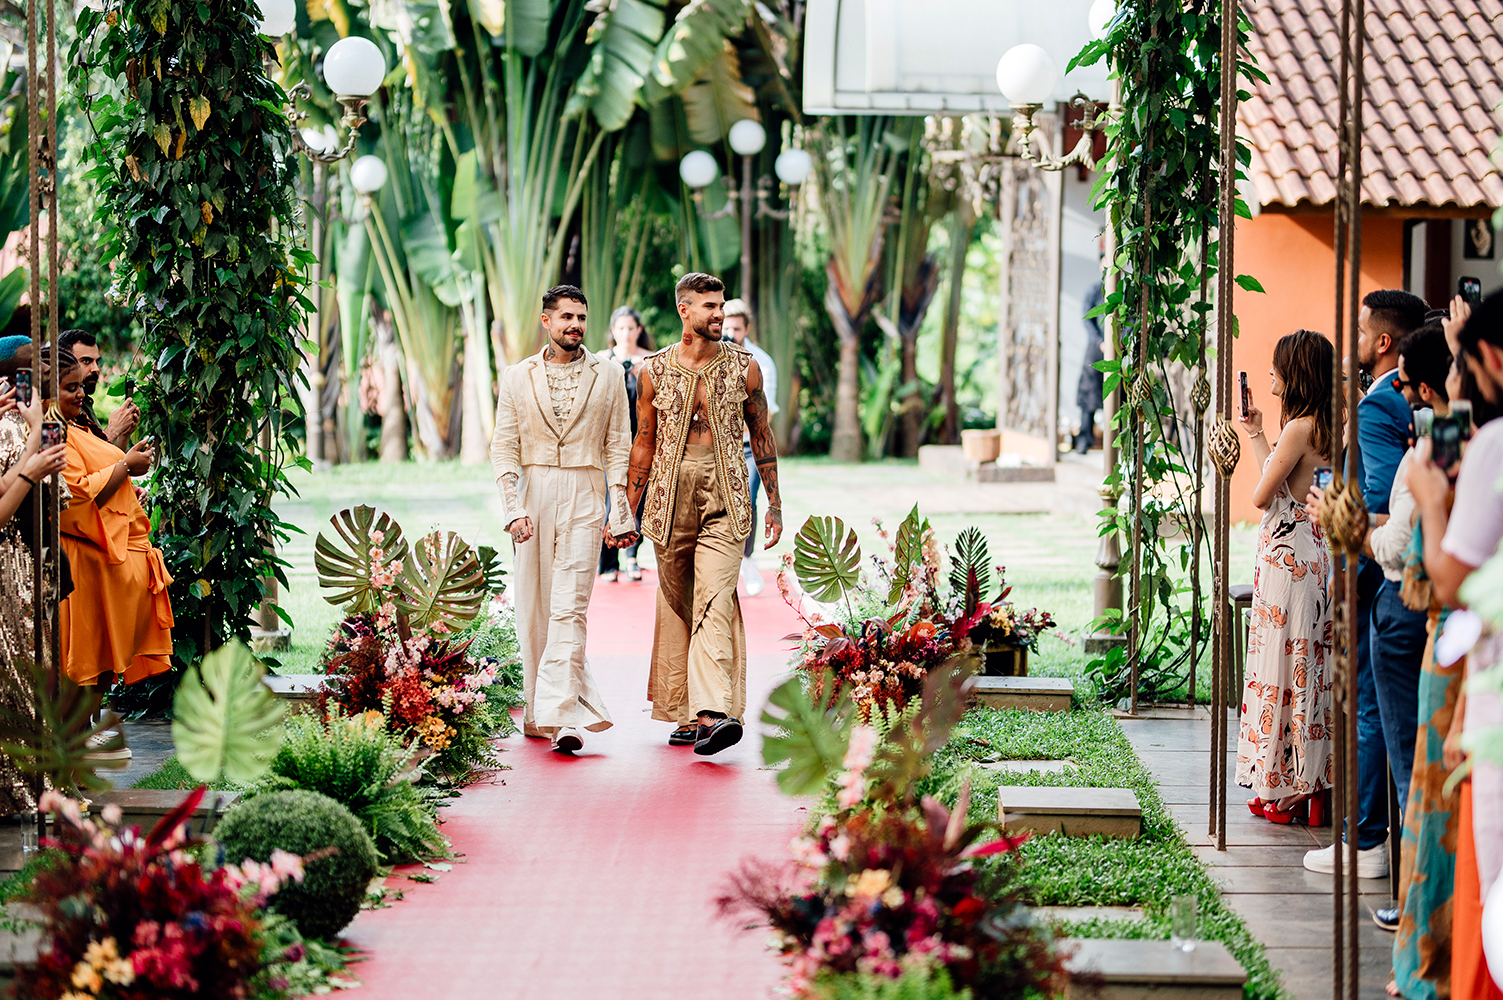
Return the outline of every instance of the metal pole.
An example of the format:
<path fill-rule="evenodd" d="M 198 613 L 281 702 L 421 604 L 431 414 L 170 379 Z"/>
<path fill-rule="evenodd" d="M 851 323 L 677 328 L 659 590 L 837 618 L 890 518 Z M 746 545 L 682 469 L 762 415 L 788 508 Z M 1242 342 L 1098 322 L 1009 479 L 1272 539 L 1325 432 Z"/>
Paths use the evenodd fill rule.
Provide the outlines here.
<path fill-rule="evenodd" d="M 742 232 L 741 231 L 740 296 L 756 316 L 755 297 L 752 286 L 752 218 L 754 197 L 752 181 L 752 156 L 742 156 L 742 183 L 740 195 Z"/>

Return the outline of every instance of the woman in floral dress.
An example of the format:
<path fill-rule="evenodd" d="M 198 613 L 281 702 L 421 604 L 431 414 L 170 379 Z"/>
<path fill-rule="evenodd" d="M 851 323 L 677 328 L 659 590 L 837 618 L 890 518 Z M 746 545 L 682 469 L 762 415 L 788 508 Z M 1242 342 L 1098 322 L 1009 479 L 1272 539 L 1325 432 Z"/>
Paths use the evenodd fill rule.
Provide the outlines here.
<path fill-rule="evenodd" d="M 1237 782 L 1255 792 L 1248 804 L 1253 813 L 1284 824 L 1302 815 L 1317 825 L 1323 822 L 1327 790 L 1333 782 L 1331 669 L 1332 609 L 1328 585 L 1332 562 L 1321 530 L 1297 498 L 1307 495 L 1316 467 L 1330 463 L 1333 346 L 1322 334 L 1302 330 L 1281 338 L 1274 351 L 1271 392 L 1281 400 L 1281 435 L 1275 447 L 1264 437 L 1262 412 L 1250 404 L 1242 422 L 1263 473 L 1253 500 L 1265 512 L 1260 528 L 1238 745 Z"/>

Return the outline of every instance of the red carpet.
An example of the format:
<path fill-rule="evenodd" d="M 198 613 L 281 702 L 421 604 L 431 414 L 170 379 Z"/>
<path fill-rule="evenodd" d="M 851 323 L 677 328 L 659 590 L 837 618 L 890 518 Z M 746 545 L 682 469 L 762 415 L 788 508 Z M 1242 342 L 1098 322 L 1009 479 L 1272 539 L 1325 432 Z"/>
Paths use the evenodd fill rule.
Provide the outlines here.
<path fill-rule="evenodd" d="M 346 937 L 369 956 L 352 970 L 364 981 L 363 999 L 538 997 L 542 1000 L 657 1000 L 705 994 L 736 1000 L 765 998 L 781 978 L 781 964 L 765 949 L 765 933 L 740 931 L 717 917 L 711 901 L 744 856 L 782 857 L 803 822 L 801 805 L 779 793 L 770 771 L 761 770 L 758 717 L 773 682 L 787 667 L 785 636 L 797 625 L 769 575 L 762 595 L 742 601 L 749 642 L 747 739 L 711 759 L 665 744 L 672 725 L 651 721 L 645 698 L 656 580 L 650 572 L 642 583 L 596 584 L 589 619 L 589 662 L 616 724 L 602 734 L 585 733 L 585 749 L 573 759 L 551 753 L 545 741 L 514 737 L 504 742 L 508 770 L 468 789 L 442 813 L 460 862 L 431 886 L 393 877 L 405 897 L 389 908 L 361 913 Z"/>

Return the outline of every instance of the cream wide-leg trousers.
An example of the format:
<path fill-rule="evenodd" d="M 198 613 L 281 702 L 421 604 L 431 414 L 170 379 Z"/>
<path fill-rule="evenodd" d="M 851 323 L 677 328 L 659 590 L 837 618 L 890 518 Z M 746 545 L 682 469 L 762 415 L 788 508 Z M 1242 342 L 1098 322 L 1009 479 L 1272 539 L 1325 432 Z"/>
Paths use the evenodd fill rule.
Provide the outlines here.
<path fill-rule="evenodd" d="M 606 515 L 606 488 L 599 469 L 526 466 L 520 471 L 520 502 L 533 521 L 534 536 L 524 544 L 514 544 L 513 591 L 519 647 L 524 671 L 524 733 L 536 736 L 552 736 L 561 728 L 576 728 L 599 732 L 613 724 L 585 659 L 586 620 Z"/>

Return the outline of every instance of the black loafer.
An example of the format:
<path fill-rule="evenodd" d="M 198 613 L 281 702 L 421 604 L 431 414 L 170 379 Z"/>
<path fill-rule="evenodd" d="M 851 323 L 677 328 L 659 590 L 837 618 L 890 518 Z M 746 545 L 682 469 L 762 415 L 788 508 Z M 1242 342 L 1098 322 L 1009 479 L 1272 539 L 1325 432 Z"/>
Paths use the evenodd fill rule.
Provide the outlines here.
<path fill-rule="evenodd" d="M 714 725 L 702 730 L 694 745 L 694 752 L 698 755 L 713 755 L 741 741 L 743 729 L 740 721 L 732 718 L 719 719 Z"/>
<path fill-rule="evenodd" d="M 697 742 L 699 729 L 695 724 L 678 728 L 669 735 L 668 746 L 691 746 Z"/>
<path fill-rule="evenodd" d="M 1373 918 L 1375 923 L 1380 929 L 1391 932 L 1397 932 L 1400 920 L 1400 911 L 1397 907 L 1375 909 Z"/>

